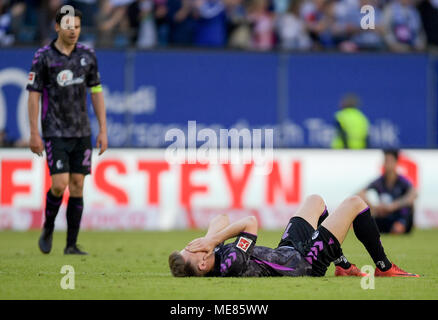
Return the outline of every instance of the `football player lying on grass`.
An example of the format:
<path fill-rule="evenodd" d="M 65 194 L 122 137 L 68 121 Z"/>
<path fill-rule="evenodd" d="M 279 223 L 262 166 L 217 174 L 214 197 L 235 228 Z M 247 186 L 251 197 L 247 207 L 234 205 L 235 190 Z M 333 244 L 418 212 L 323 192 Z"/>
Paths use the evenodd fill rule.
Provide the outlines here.
<path fill-rule="evenodd" d="M 359 196 L 352 196 L 343 201 L 335 211 L 329 215 L 323 200 L 318 194 L 307 197 L 289 222 L 276 249 L 256 245 L 258 226 L 256 217 L 247 217 L 230 224 L 227 215 L 216 216 L 210 223 L 205 237 L 193 240 L 182 250 L 173 252 L 169 257 L 169 264 L 171 272 L 175 277 L 194 276 L 216 276 L 220 277 L 263 276 L 324 276 L 331 262 L 337 262 L 335 275 L 341 276 L 346 275 L 364 276 L 355 265 L 349 263 L 342 254 L 341 246 L 352 223 L 356 237 L 365 247 L 376 265 L 375 276 L 388 277 L 419 277 L 419 275 L 406 272 L 389 261 L 381 244 L 379 231 L 366 203 Z M 224 241 L 236 237 L 235 242 L 224 245 Z"/>

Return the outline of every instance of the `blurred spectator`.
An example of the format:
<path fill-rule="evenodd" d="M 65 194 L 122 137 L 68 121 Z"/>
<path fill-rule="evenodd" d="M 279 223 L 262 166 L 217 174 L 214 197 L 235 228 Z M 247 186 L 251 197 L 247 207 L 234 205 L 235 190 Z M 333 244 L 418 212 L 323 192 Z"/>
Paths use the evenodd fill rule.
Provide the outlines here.
<path fill-rule="evenodd" d="M 169 42 L 174 45 L 183 46 L 189 46 L 193 44 L 196 24 L 193 14 L 194 8 L 194 0 L 168 0 L 169 31 Z"/>
<path fill-rule="evenodd" d="M 157 33 L 157 38 L 158 44 L 164 46 L 168 44 L 169 38 L 169 19 L 168 15 L 169 9 L 168 10 L 167 0 L 155 0 L 155 9 L 154 13 Z"/>
<path fill-rule="evenodd" d="M 37 24 L 38 28 L 37 39 L 40 43 L 41 47 L 47 45 L 54 39 L 56 35 L 54 29 L 54 22 L 56 13 L 59 7 L 65 4 L 65 1 L 61 0 L 42 0 L 40 1 L 35 1 L 37 8 Z"/>
<path fill-rule="evenodd" d="M 388 4 L 384 11 L 385 39 L 387 44 L 392 51 L 399 52 L 405 52 L 413 50 L 423 50 L 425 47 L 425 41 L 422 29 L 420 17 L 412 3 L 413 0 L 394 0 L 394 2 Z"/>
<path fill-rule="evenodd" d="M 249 10 L 249 20 L 252 24 L 252 48 L 258 50 L 271 50 L 274 46 L 274 18 L 272 13 L 268 10 L 269 2 L 266 0 L 252 0 Z"/>
<path fill-rule="evenodd" d="M 417 7 L 422 20 L 423 26 L 426 36 L 428 45 L 438 50 L 438 0 L 423 0 L 419 2 L 418 7 Z"/>
<path fill-rule="evenodd" d="M 286 13 L 280 16 L 277 25 L 280 44 L 280 48 L 287 50 L 308 50 L 311 48 L 312 44 L 304 23 L 299 16 L 301 7 L 303 0 L 291 0 L 290 5 Z"/>
<path fill-rule="evenodd" d="M 310 35 L 315 44 L 317 48 L 328 48 L 333 47 L 333 39 L 331 34 L 329 28 L 332 22 L 329 13 L 330 7 L 333 0 L 307 0 L 301 8 L 301 17 L 304 19 L 307 30 L 309 30 Z"/>
<path fill-rule="evenodd" d="M 6 3 L 6 1 L 0 0 L 0 46 L 8 46 L 13 44 L 14 40 L 14 35 L 10 34 L 11 24 L 11 15 L 9 11 L 9 3 Z"/>
<path fill-rule="evenodd" d="M 17 34 L 23 22 L 23 19 L 26 8 L 26 5 L 23 0 L 0 0 L 0 46 L 9 46 L 13 45 L 16 39 L 15 34 Z"/>
<path fill-rule="evenodd" d="M 360 103 L 359 98 L 354 94 L 350 93 L 343 96 L 340 105 L 341 110 L 335 113 L 335 118 L 337 134 L 332 143 L 332 148 L 339 149 L 363 149 L 368 147 L 368 129 L 369 125 L 368 120 L 364 114 L 358 109 Z"/>
<path fill-rule="evenodd" d="M 369 29 L 363 30 L 360 26 L 361 20 L 364 16 L 360 14 L 360 9 L 358 9 L 357 14 L 356 20 L 358 28 L 358 32 L 353 36 L 352 40 L 359 50 L 379 50 L 384 49 L 384 45 L 385 46 L 383 37 L 384 35 L 384 28 L 382 11 L 378 6 L 378 0 L 360 0 L 360 7 L 368 5 L 372 6 L 374 9 L 374 29 Z"/>
<path fill-rule="evenodd" d="M 277 15 L 281 15 L 285 13 L 290 9 L 291 3 L 294 0 L 272 0 L 273 8 L 274 13 Z"/>
<path fill-rule="evenodd" d="M 97 15 L 98 11 L 98 5 L 97 0 L 71 0 L 67 3 L 72 6 L 73 6 L 74 9 L 77 9 L 82 12 L 81 24 L 81 28 L 92 28 L 96 26 L 95 16 Z"/>
<path fill-rule="evenodd" d="M 223 0 L 195 0 L 195 17 L 197 20 L 195 35 L 195 44 L 202 47 L 221 47 L 225 45 L 226 41 L 226 25 L 225 8 Z"/>
<path fill-rule="evenodd" d="M 229 40 L 228 45 L 233 48 L 246 49 L 251 49 L 251 24 L 248 18 L 247 9 L 247 4 L 244 3 L 244 0 L 228 0 L 226 1 L 228 36 Z"/>
<path fill-rule="evenodd" d="M 100 46 L 107 46 L 118 45 L 114 41 L 114 37 L 119 34 L 128 34 L 129 30 L 128 9 L 129 5 L 135 0 L 102 0 L 99 13 L 98 24 L 99 33 L 98 42 Z"/>
<path fill-rule="evenodd" d="M 331 37 L 332 45 L 337 47 L 343 51 L 354 51 L 357 49 L 355 43 L 351 41 L 353 35 L 359 32 L 361 26 L 357 24 L 357 13 L 360 13 L 359 3 L 355 1 L 345 1 L 329 1 L 326 6 L 326 15 L 328 20 L 328 24 L 327 28 Z"/>
<path fill-rule="evenodd" d="M 156 30 L 154 14 L 154 0 L 138 0 L 139 10 L 139 15 L 140 23 L 138 32 L 137 45 L 138 48 L 142 49 L 154 47 L 157 43 Z"/>
<path fill-rule="evenodd" d="M 438 0 L 0 0 L 0 46 L 12 45 L 14 43 L 47 45 L 56 35 L 53 30 L 53 17 L 57 8 L 65 4 L 69 4 L 83 12 L 82 23 L 81 41 L 93 46 L 95 42 L 99 47 L 119 47 L 136 46 L 140 48 L 153 48 L 159 46 L 182 46 L 223 47 L 227 45 L 233 48 L 263 50 L 278 48 L 286 50 L 338 50 L 350 52 L 364 50 L 379 50 L 386 49 L 398 52 L 425 49 L 426 40 L 429 47 L 438 47 Z M 370 5 L 374 8 L 375 28 L 365 30 L 360 27 L 363 16 L 359 9 L 366 5 Z"/>

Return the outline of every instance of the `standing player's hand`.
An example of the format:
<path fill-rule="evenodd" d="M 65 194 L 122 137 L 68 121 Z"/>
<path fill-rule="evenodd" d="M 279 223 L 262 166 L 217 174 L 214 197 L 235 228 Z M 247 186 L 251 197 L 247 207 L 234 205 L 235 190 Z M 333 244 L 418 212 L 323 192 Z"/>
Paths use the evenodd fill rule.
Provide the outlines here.
<path fill-rule="evenodd" d="M 30 141 L 29 143 L 31 151 L 39 156 L 43 156 L 44 145 L 42 139 L 39 134 L 31 134 Z"/>
<path fill-rule="evenodd" d="M 98 148 L 100 148 L 99 156 L 105 152 L 107 150 L 108 146 L 108 140 L 106 132 L 100 131 L 97 137 L 96 146 Z"/>

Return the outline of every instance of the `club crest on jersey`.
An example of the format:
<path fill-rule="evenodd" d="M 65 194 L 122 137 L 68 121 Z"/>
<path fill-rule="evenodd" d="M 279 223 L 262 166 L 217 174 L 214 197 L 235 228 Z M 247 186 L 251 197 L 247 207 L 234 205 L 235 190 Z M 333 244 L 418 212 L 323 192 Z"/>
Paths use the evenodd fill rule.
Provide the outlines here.
<path fill-rule="evenodd" d="M 81 66 L 86 66 L 87 64 L 86 59 L 85 58 L 81 58 L 80 62 Z"/>
<path fill-rule="evenodd" d="M 35 72 L 30 72 L 28 78 L 28 82 L 31 86 L 32 85 L 34 84 L 36 75 Z"/>
<path fill-rule="evenodd" d="M 244 237 L 240 237 L 238 242 L 236 246 L 238 248 L 245 252 L 247 252 L 248 249 L 252 243 L 252 240 L 248 239 Z"/>
<path fill-rule="evenodd" d="M 84 82 L 84 78 L 83 76 L 75 79 L 73 79 L 73 72 L 70 70 L 66 69 L 58 73 L 57 77 L 57 81 L 58 85 L 63 87 L 75 84 L 79 84 Z"/>
<path fill-rule="evenodd" d="M 56 166 L 58 170 L 63 168 L 63 164 L 61 160 L 59 160 L 56 162 Z"/>

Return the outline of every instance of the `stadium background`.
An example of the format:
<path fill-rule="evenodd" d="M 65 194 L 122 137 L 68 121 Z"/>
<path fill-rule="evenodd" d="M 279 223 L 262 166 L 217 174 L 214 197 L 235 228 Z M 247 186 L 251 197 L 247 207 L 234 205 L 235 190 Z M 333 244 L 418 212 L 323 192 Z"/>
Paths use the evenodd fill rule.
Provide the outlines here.
<path fill-rule="evenodd" d="M 264 5 L 261 16 L 269 16 L 273 25 L 268 47 L 259 43 L 256 28 L 252 29 L 247 47 L 237 51 L 227 32 L 220 38 L 222 42 L 211 42 L 218 34 L 210 29 L 205 43 L 195 36 L 185 43 L 174 42 L 172 24 L 167 22 L 167 37 L 158 10 L 167 4 L 169 11 L 173 1 L 136 1 L 136 5 L 151 5 L 156 38 L 145 51 L 137 41 L 140 25 L 112 30 L 111 43 L 100 43 L 101 25 L 94 20 L 84 27 L 83 41 L 95 46 L 105 93 L 110 150 L 102 156 L 93 155 L 93 175 L 86 179 L 83 229 L 134 229 L 165 230 L 179 228 L 204 228 L 210 216 L 220 212 L 229 212 L 233 219 L 255 213 L 263 228 L 282 228 L 290 215 L 305 196 L 312 193 L 321 193 L 332 210 L 344 198 L 363 187 L 381 172 L 381 148 L 398 147 L 404 149 L 400 169 L 418 188 L 416 223 L 421 228 L 438 227 L 438 206 L 435 200 L 435 192 L 438 181 L 437 153 L 438 137 L 438 56 L 433 53 L 435 39 L 423 19 L 424 44 L 399 53 L 381 37 L 382 47 L 364 50 L 346 32 L 341 40 L 307 32 L 314 42 L 307 48 L 285 48 L 274 22 L 287 13 L 275 0 Z M 32 57 L 37 48 L 51 37 L 50 23 L 42 23 L 41 9 L 50 17 L 48 4 L 63 4 L 55 1 L 2 2 L 2 14 L 13 19 L 2 35 L 7 37 L 0 52 L 0 122 L 5 148 L 0 149 L 0 229 L 26 230 L 41 227 L 45 192 L 51 183 L 45 161 L 24 148 L 29 135 L 27 116 L 27 93 L 25 87 Z M 188 121 L 196 121 L 198 132 L 203 128 L 274 129 L 274 151 L 272 173 L 266 176 L 255 175 L 252 164 L 240 165 L 206 163 L 169 164 L 164 155 L 170 143 L 164 139 L 170 129 L 188 130 Z M 334 116 L 342 95 L 355 92 L 361 99 L 361 108 L 370 120 L 370 151 L 329 151 L 334 132 Z M 134 2 L 112 1 L 112 6 L 125 8 L 124 17 L 130 19 Z M 217 11 L 229 25 L 228 2 L 212 1 L 213 5 L 222 2 L 223 9 Z M 65 229 L 65 202 L 58 219 L 57 228 Z M 11 9 L 24 3 L 26 7 L 17 21 Z M 350 8 L 345 4 L 360 4 L 354 1 L 334 1 L 335 8 Z M 98 17 L 103 9 L 97 1 L 74 1 L 94 5 Z M 387 1 L 375 7 L 382 12 L 398 1 Z M 198 20 L 193 32 L 198 37 L 203 28 Z M 94 135 L 97 123 L 90 106 L 90 114 Z M 418 8 L 426 3 L 435 6 L 435 1 L 415 1 Z M 340 14 L 336 23 L 348 23 L 348 19 Z M 249 18 L 253 10 L 236 1 L 249 11 L 243 15 Z M 312 5 L 317 6 L 317 1 L 307 1 L 302 5 Z M 308 16 L 303 12 L 300 22 L 305 23 Z"/>

